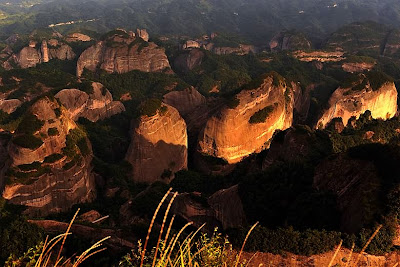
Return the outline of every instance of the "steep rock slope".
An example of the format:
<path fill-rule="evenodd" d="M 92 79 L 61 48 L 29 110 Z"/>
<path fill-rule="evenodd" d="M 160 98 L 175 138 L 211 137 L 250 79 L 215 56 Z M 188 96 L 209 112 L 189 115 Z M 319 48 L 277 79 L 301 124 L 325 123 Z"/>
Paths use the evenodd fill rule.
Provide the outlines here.
<path fill-rule="evenodd" d="M 297 50 L 306 50 L 311 49 L 311 43 L 306 37 L 303 33 L 292 31 L 285 31 L 279 33 L 273 37 L 269 44 L 271 51 Z"/>
<path fill-rule="evenodd" d="M 59 105 L 57 101 L 45 97 L 33 104 L 22 120 L 8 147 L 8 153 L 11 159 L 11 166 L 7 173 L 7 184 L 3 193 L 3 197 L 13 204 L 24 205 L 28 207 L 27 212 L 32 215 L 43 215 L 67 210 L 75 204 L 91 200 L 95 193 L 95 185 L 91 167 L 92 153 L 90 144 L 83 131 L 79 129 L 70 116 L 69 112 Z"/>
<path fill-rule="evenodd" d="M 174 62 L 174 66 L 179 72 L 186 73 L 201 65 L 205 56 L 205 54 L 202 50 L 198 49 L 191 49 L 190 51 L 186 51 L 181 54 L 176 58 Z"/>
<path fill-rule="evenodd" d="M 66 60 L 73 60 L 76 56 L 71 47 L 64 43 L 55 39 L 52 39 L 48 41 L 44 39 L 40 45 L 33 41 L 30 42 L 29 46 L 23 48 L 19 53 L 15 54 L 10 54 L 7 60 L 3 64 L 4 69 L 12 69 L 16 66 L 23 68 L 27 68 L 34 67 L 38 64 L 48 62 L 53 59 Z"/>
<path fill-rule="evenodd" d="M 123 73 L 135 70 L 139 70 L 145 72 L 159 72 L 167 70 L 170 70 L 170 65 L 164 49 L 151 42 L 148 42 L 139 37 L 136 37 L 134 33 L 130 34 L 122 30 L 118 30 L 112 35 L 97 43 L 83 52 L 80 57 L 77 64 L 77 77 L 81 76 L 85 68 L 91 71 L 95 71 L 98 69 L 104 70 L 109 73 Z"/>
<path fill-rule="evenodd" d="M 323 190 L 330 191 L 337 195 L 338 207 L 342 214 L 341 219 L 341 226 L 343 231 L 354 232 L 359 231 L 364 222 L 370 219 L 371 214 L 367 211 L 366 206 L 374 201 L 378 201 L 376 198 L 379 189 L 372 185 L 380 183 L 379 178 L 378 171 L 375 165 L 371 161 L 356 159 L 352 158 L 345 154 L 340 154 L 332 158 L 325 160 L 318 165 L 315 172 L 314 182 L 313 186 L 319 190 Z"/>
<path fill-rule="evenodd" d="M 143 182 L 150 183 L 162 179 L 168 180 L 175 172 L 187 168 L 187 152 L 188 144 L 186 124 L 176 109 L 164 103 L 154 116 L 142 116 L 138 121 L 133 123 L 132 136 L 132 140 L 125 159 L 133 165 L 133 180 L 136 182 Z"/>
<path fill-rule="evenodd" d="M 124 105 L 119 101 L 113 101 L 113 98 L 111 94 L 103 85 L 99 83 L 93 82 L 91 85 L 92 91 L 88 93 L 81 91 L 77 89 L 65 89 L 56 94 L 55 97 L 61 102 L 64 107 L 66 107 L 71 114 L 72 117 L 75 121 L 81 117 L 85 118 L 93 122 L 107 118 L 119 113 L 125 111 Z"/>
<path fill-rule="evenodd" d="M 395 116 L 397 111 L 397 92 L 394 82 L 378 73 L 371 73 L 370 74 L 357 76 L 356 80 L 347 85 L 338 88 L 332 95 L 329 101 L 327 110 L 326 108 L 316 126 L 324 128 L 333 118 L 341 117 L 345 126 L 347 123 L 352 116 L 358 117 L 366 111 L 369 110 L 373 118 L 389 119 Z"/>
<path fill-rule="evenodd" d="M 240 197 L 238 193 L 238 186 L 236 185 L 232 187 L 218 191 L 203 201 L 198 201 L 202 197 L 194 193 L 184 193 L 178 195 L 172 207 L 172 212 L 190 222 L 194 222 L 195 226 L 199 227 L 204 223 L 206 223 L 206 229 L 212 232 L 217 227 L 221 227 L 225 230 L 231 228 L 237 228 L 246 224 L 246 217 Z"/>
<path fill-rule="evenodd" d="M 200 106 L 206 104 L 206 98 L 201 94 L 194 88 L 188 88 L 181 91 L 173 91 L 166 94 L 163 98 L 163 102 L 177 109 L 181 115 L 181 116 L 185 118 L 191 114 Z"/>
<path fill-rule="evenodd" d="M 276 73 L 265 74 L 257 83 L 249 85 L 249 89 L 246 89 L 237 94 L 230 107 L 226 106 L 215 116 L 209 119 L 205 127 L 199 137 L 199 152 L 211 156 L 225 159 L 229 163 L 237 163 L 247 156 L 268 147 L 268 143 L 276 130 L 284 130 L 291 126 L 293 118 L 293 94 L 292 89 L 287 86 L 285 80 Z"/>

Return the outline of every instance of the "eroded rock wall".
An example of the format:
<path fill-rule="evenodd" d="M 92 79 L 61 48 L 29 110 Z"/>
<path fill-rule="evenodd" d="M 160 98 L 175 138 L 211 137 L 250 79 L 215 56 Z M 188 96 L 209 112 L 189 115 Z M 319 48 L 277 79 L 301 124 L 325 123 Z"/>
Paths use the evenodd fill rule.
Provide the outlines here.
<path fill-rule="evenodd" d="M 163 103 L 164 111 L 160 111 L 155 115 L 151 117 L 143 116 L 137 121 L 133 123 L 132 132 L 132 139 L 125 159 L 133 165 L 133 180 L 136 182 L 142 182 L 151 183 L 160 180 L 168 181 L 175 172 L 187 168 L 187 152 L 188 144 L 186 124 L 176 109 Z"/>
<path fill-rule="evenodd" d="M 216 115 L 209 119 L 205 127 L 199 137 L 199 152 L 211 156 L 225 159 L 229 163 L 236 163 L 253 153 L 258 152 L 269 146 L 269 142 L 276 130 L 283 130 L 288 128 L 292 125 L 293 117 L 293 92 L 282 79 L 274 77 L 271 75 L 265 75 L 260 84 L 252 89 L 244 90 L 237 95 L 238 105 L 233 108 L 225 107 Z M 261 111 L 270 109 L 269 110 L 264 122 L 251 123 L 251 118 Z"/>

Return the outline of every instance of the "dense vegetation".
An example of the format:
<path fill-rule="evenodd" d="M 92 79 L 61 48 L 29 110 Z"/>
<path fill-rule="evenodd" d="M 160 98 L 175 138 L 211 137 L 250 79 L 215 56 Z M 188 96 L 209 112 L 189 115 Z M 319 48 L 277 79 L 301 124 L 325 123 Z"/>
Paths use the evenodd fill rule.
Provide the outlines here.
<path fill-rule="evenodd" d="M 21 210 L 17 207 L 10 205 L 6 204 L 5 200 L 0 197 L 0 266 L 7 260 L 10 255 L 20 256 L 30 248 L 36 246 L 39 242 L 43 240 L 44 236 L 43 231 L 34 225 L 27 222 L 26 218 L 21 215 Z"/>
<path fill-rule="evenodd" d="M 250 117 L 249 122 L 249 123 L 254 124 L 261 123 L 265 123 L 266 121 L 276 108 L 277 108 L 278 104 L 279 103 L 275 103 L 275 105 L 271 105 L 266 107 L 265 108 L 258 111 L 253 115 Z"/>

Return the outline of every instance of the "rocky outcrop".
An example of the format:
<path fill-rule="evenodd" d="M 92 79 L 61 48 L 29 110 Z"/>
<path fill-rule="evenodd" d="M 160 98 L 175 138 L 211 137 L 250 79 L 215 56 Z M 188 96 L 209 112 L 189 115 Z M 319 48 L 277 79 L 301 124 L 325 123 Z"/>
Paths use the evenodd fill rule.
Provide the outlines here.
<path fill-rule="evenodd" d="M 379 188 L 371 185 L 380 183 L 378 171 L 373 162 L 359 159 L 355 159 L 343 154 L 339 154 L 320 163 L 316 168 L 313 186 L 319 190 L 332 192 L 337 195 L 338 208 L 342 215 L 340 223 L 343 231 L 349 232 L 353 233 L 359 231 L 363 224 L 370 219 L 371 213 L 365 207 L 369 205 L 367 203 L 379 202 L 373 198 L 379 195 Z"/>
<path fill-rule="evenodd" d="M 277 134 L 271 143 L 271 145 L 265 158 L 262 165 L 262 169 L 266 170 L 270 167 L 280 162 L 302 162 L 315 164 L 330 154 L 332 150 L 331 142 L 325 133 L 312 131 L 308 126 L 297 125 L 290 128 Z"/>
<path fill-rule="evenodd" d="M 229 163 L 236 163 L 253 153 L 261 151 L 269 146 L 269 142 L 276 130 L 283 130 L 288 128 L 292 125 L 293 115 L 293 93 L 291 88 L 287 86 L 285 80 L 276 73 L 271 73 L 263 76 L 257 84 L 250 85 L 248 89 L 242 91 L 230 102 L 230 107 L 226 106 L 215 116 L 209 119 L 205 127 L 199 137 L 199 152 L 211 156 L 224 159 Z"/>
<path fill-rule="evenodd" d="M 205 56 L 205 53 L 199 49 L 192 49 L 188 52 L 185 52 L 181 54 L 175 59 L 174 64 L 175 69 L 179 72 L 186 73 L 192 70 L 201 65 Z"/>
<path fill-rule="evenodd" d="M 352 73 L 361 73 L 365 71 L 370 71 L 374 68 L 375 64 L 376 63 L 360 62 L 346 62 L 342 64 L 342 67 L 344 71 Z"/>
<path fill-rule="evenodd" d="M 0 133 L 0 193 L 3 192 L 4 187 L 6 182 L 6 173 L 11 163 L 7 148 L 9 144 L 10 139 L 9 135 L 4 133 Z"/>
<path fill-rule="evenodd" d="M 241 55 L 245 55 L 251 53 L 256 53 L 259 51 L 258 50 L 255 46 L 251 45 L 240 44 L 236 47 L 222 47 L 216 46 L 212 43 L 209 43 L 205 48 L 210 51 L 211 51 L 215 54 L 220 55 L 234 54 Z"/>
<path fill-rule="evenodd" d="M 168 181 L 172 177 L 175 172 L 187 168 L 187 152 L 188 144 L 186 124 L 176 109 L 163 103 L 156 115 L 150 117 L 146 116 L 142 116 L 139 120 L 133 123 L 132 132 L 132 139 L 125 159 L 133 165 L 133 181 L 140 182 L 151 183 L 158 180 Z"/>
<path fill-rule="evenodd" d="M 187 41 L 183 44 L 182 49 L 186 50 L 189 49 L 200 48 L 200 44 L 197 41 L 189 40 Z"/>
<path fill-rule="evenodd" d="M 70 46 L 54 39 L 49 41 L 44 40 L 38 48 L 37 42 L 31 41 L 29 46 L 23 48 L 19 53 L 10 55 L 8 59 L 2 64 L 5 69 L 12 69 L 16 65 L 22 68 L 27 68 L 34 67 L 38 64 L 42 63 L 47 62 L 52 59 L 67 60 L 71 60 L 75 58 L 75 54 Z"/>
<path fill-rule="evenodd" d="M 13 113 L 16 109 L 22 105 L 22 101 L 21 101 L 17 99 L 0 99 L 0 110 L 9 114 Z"/>
<path fill-rule="evenodd" d="M 183 118 L 185 118 L 191 114 L 200 106 L 204 105 L 206 102 L 206 98 L 202 95 L 194 88 L 188 88 L 181 91 L 174 91 L 170 92 L 163 97 L 163 102 L 177 109 Z"/>
<path fill-rule="evenodd" d="M 66 39 L 67 42 L 88 42 L 92 40 L 93 39 L 89 36 L 81 33 L 73 33 L 69 35 L 68 36 Z"/>
<path fill-rule="evenodd" d="M 378 256 L 365 253 L 360 254 L 345 248 L 341 248 L 336 255 L 336 249 L 325 253 L 309 256 L 301 256 L 290 253 L 286 253 L 283 255 L 278 255 L 270 253 L 266 253 L 258 252 L 256 253 L 244 252 L 241 257 L 248 262 L 247 266 L 251 267 L 270 266 L 300 267 L 312 267 L 329 266 L 330 263 L 333 266 L 354 266 L 355 260 L 359 258 L 358 266 L 366 266 L 383 267 L 396 265 L 400 259 L 400 255 L 397 251 L 385 254 L 384 256 Z M 350 254 L 352 255 L 350 264 L 348 261 L 350 258 Z M 333 263 L 330 262 L 334 258 Z"/>
<path fill-rule="evenodd" d="M 172 212 L 188 221 L 193 222 L 196 227 L 199 227 L 206 222 L 206 229 L 212 232 L 216 227 L 220 227 L 224 230 L 232 228 L 239 228 L 246 224 L 246 217 L 241 200 L 238 193 L 238 187 L 237 185 L 230 188 L 221 190 L 215 193 L 207 199 L 196 193 L 184 193 L 177 196 L 172 207 Z"/>
<path fill-rule="evenodd" d="M 319 120 L 317 126 L 323 129 L 333 118 L 341 118 L 345 126 L 349 120 L 353 116 L 357 118 L 368 110 L 370 111 L 373 118 L 386 120 L 395 116 L 397 112 L 397 91 L 393 82 L 385 79 L 380 85 L 371 85 L 368 78 L 362 74 L 355 82 L 345 88 L 339 87 L 332 95 L 329 101 L 328 106 Z M 386 78 L 378 76 L 378 79 L 384 79 Z M 380 75 L 375 73 L 374 73 L 374 75 Z"/>
<path fill-rule="evenodd" d="M 103 243 L 114 252 L 119 252 L 123 249 L 133 249 L 135 246 L 134 240 L 127 239 L 126 235 L 120 231 L 111 229 L 104 229 L 96 227 L 96 228 L 78 224 L 74 223 L 70 229 L 70 233 L 75 236 L 87 240 L 89 240 L 94 243 L 104 238 L 111 237 Z M 51 220 L 29 220 L 29 222 L 38 226 L 43 229 L 46 233 L 53 234 L 59 234 L 64 233 L 67 231 L 69 224 L 64 222 L 60 222 Z"/>
<path fill-rule="evenodd" d="M 317 51 L 308 52 L 304 51 L 297 51 L 292 53 L 292 55 L 296 58 L 301 61 L 307 62 L 311 62 L 315 61 L 320 62 L 337 62 L 341 61 L 345 59 L 343 50 L 329 51 L 321 51 L 319 50 Z"/>
<path fill-rule="evenodd" d="M 58 93 L 55 96 L 70 113 L 72 117 L 75 121 L 82 117 L 87 119 L 93 122 L 107 118 L 125 111 L 124 105 L 119 101 L 113 101 L 113 98 L 111 94 L 102 84 L 93 82 L 91 86 L 92 88 L 92 92 L 88 93 L 81 91 L 77 89 L 66 89 L 62 90 Z"/>
<path fill-rule="evenodd" d="M 150 41 L 149 40 L 149 35 L 146 29 L 137 29 L 136 32 L 136 37 L 138 37 L 142 39 L 146 42 Z"/>
<path fill-rule="evenodd" d="M 104 70 L 109 73 L 123 73 L 135 70 L 146 72 L 160 72 L 170 70 L 169 62 L 164 49 L 151 42 L 147 42 L 141 38 L 131 36 L 127 33 L 123 31 L 118 31 L 113 35 L 108 37 L 104 40 L 97 43 L 83 52 L 80 57 L 77 66 L 77 76 L 80 77 L 85 69 L 92 71 L 96 71 L 98 69 Z"/>
<path fill-rule="evenodd" d="M 90 144 L 83 131 L 79 129 L 70 116 L 69 112 L 62 107 L 54 100 L 44 97 L 31 106 L 21 122 L 8 147 L 8 153 L 12 162 L 7 174 L 8 182 L 3 193 L 3 197 L 13 204 L 28 206 L 27 213 L 31 215 L 44 215 L 68 210 L 73 204 L 89 201 L 95 196 L 95 183 L 91 165 L 92 153 Z"/>
<path fill-rule="evenodd" d="M 273 37 L 269 44 L 271 51 L 298 50 L 306 50 L 311 49 L 311 43 L 306 37 L 304 34 L 297 32 L 289 31 L 285 31 L 279 33 Z"/>
<path fill-rule="evenodd" d="M 311 92 L 314 88 L 315 86 L 314 85 L 310 85 L 306 87 L 303 86 L 299 83 L 292 82 L 291 85 L 293 89 L 294 95 L 294 124 L 304 124 L 304 123 L 308 117 L 310 108 L 311 100 Z"/>

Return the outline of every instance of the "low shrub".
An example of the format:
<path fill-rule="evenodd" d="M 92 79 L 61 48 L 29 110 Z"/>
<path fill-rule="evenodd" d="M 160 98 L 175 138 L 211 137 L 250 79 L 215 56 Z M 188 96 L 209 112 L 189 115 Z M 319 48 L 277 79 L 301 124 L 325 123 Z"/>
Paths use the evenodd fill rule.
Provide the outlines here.
<path fill-rule="evenodd" d="M 49 128 L 48 131 L 48 135 L 51 136 L 58 136 L 59 134 L 59 132 L 57 128 L 55 127 L 53 128 Z"/>
<path fill-rule="evenodd" d="M 30 134 L 23 134 L 25 135 L 20 135 L 14 138 L 13 139 L 12 141 L 14 144 L 23 148 L 27 148 L 33 150 L 34 150 L 40 147 L 43 143 L 43 142 L 41 139 Z"/>
<path fill-rule="evenodd" d="M 250 117 L 249 122 L 250 123 L 252 124 L 263 123 L 267 120 L 277 106 L 279 104 L 275 103 L 274 105 L 267 106 L 267 107 L 258 111 Z"/>

